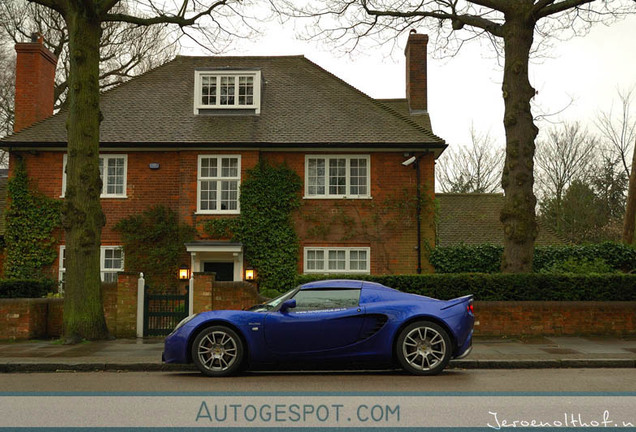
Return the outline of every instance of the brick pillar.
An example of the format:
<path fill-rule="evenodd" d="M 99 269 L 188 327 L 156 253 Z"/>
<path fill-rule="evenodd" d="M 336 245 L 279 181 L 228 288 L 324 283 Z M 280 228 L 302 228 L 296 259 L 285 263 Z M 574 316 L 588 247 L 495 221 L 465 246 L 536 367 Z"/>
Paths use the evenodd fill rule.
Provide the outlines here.
<path fill-rule="evenodd" d="M 193 275 L 193 313 L 197 313 L 214 309 L 213 308 L 213 294 L 212 289 L 216 274 L 214 273 L 203 273 L 195 272 Z"/>
<path fill-rule="evenodd" d="M 137 315 L 137 302 L 138 296 L 137 292 L 138 286 L 139 273 L 133 272 L 123 272 L 118 274 L 116 305 L 116 324 L 115 329 L 108 328 L 117 337 L 136 337 Z"/>
<path fill-rule="evenodd" d="M 57 57 L 44 47 L 42 38 L 34 37 L 30 43 L 19 43 L 14 46 L 17 53 L 16 70 L 15 114 L 14 133 L 19 131 L 53 115 L 55 73 Z"/>

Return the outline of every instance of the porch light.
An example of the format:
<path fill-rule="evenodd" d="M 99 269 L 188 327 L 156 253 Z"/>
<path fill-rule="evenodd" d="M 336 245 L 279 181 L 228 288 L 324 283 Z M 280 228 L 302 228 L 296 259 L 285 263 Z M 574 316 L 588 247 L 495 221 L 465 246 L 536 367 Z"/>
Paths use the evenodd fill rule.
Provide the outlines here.
<path fill-rule="evenodd" d="M 178 273 L 180 281 L 181 280 L 188 280 L 190 277 L 190 273 L 189 268 L 185 265 L 181 265 L 179 269 L 179 273 Z"/>
<path fill-rule="evenodd" d="M 253 281 L 255 279 L 256 273 L 254 269 L 250 267 L 247 267 L 245 271 L 245 280 L 249 281 Z"/>

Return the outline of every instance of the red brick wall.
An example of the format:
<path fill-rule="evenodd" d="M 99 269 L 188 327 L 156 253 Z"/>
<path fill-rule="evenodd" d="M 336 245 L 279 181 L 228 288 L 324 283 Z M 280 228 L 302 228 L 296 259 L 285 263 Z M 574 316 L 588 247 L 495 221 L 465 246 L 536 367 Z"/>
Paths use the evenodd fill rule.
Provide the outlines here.
<path fill-rule="evenodd" d="M 303 248 L 308 246 L 323 247 L 371 247 L 370 265 L 372 274 L 382 274 L 417 273 L 415 200 L 416 194 L 416 176 L 413 167 L 403 167 L 404 155 L 397 153 L 370 153 L 371 199 L 303 199 L 301 209 L 295 214 L 294 223 L 301 242 L 301 247 L 298 263 L 298 272 L 303 273 Z M 422 212 L 422 263 L 425 272 L 431 272 L 432 268 L 426 258 L 426 244 L 434 246 L 435 233 L 432 201 L 434 197 L 434 154 L 427 154 L 420 161 L 422 195 L 427 196 L 431 206 Z M 263 156 L 273 163 L 285 162 L 304 180 L 305 153 L 268 153 Z M 412 201 L 409 207 L 402 206 L 409 197 Z"/>
<path fill-rule="evenodd" d="M 23 339 L 47 337 L 47 319 L 48 299 L 0 299 L 0 339 L 10 340 Z"/>
<path fill-rule="evenodd" d="M 546 336 L 559 335 L 617 335 L 636 334 L 636 302 L 495 302 L 477 301 L 475 305 L 475 315 L 476 319 L 475 334 L 499 336 L 542 335 Z"/>
<path fill-rule="evenodd" d="M 405 155 L 400 152 L 390 153 L 370 153 L 371 179 L 371 199 L 303 199 L 301 208 L 295 216 L 294 222 L 301 241 L 301 248 L 298 259 L 298 271 L 303 272 L 303 246 L 332 246 L 337 247 L 362 246 L 371 248 L 371 272 L 375 274 L 416 273 L 416 224 L 414 202 L 416 186 L 415 169 L 401 165 Z M 200 240 L 208 238 L 203 231 L 204 223 L 210 219 L 228 216 L 196 215 L 198 154 L 241 154 L 241 171 L 244 179 L 247 170 L 253 168 L 261 157 L 275 163 L 285 162 L 304 180 L 305 153 L 287 152 L 260 153 L 256 151 L 232 152 L 200 152 L 194 151 L 158 152 L 128 152 L 127 198 L 110 198 L 100 200 L 107 219 L 102 235 L 102 245 L 121 245 L 120 235 L 112 228 L 121 219 L 141 212 L 153 205 L 162 204 L 178 212 L 180 221 L 197 226 Z M 35 187 L 48 196 L 59 198 L 62 193 L 63 152 L 43 151 L 22 154 L 29 174 Z M 434 215 L 431 206 L 422 213 L 422 258 L 424 271 L 433 271 L 426 259 L 426 244 L 434 246 Z M 422 192 L 432 200 L 434 196 L 434 156 L 428 153 L 420 161 Z M 157 171 L 149 168 L 149 163 L 158 163 L 160 167 Z M 407 196 L 411 198 L 411 206 L 403 206 Z M 51 270 L 54 275 L 57 271 L 57 262 Z M 107 152 L 118 154 L 123 152 Z M 59 236 L 63 240 L 63 232 Z"/>

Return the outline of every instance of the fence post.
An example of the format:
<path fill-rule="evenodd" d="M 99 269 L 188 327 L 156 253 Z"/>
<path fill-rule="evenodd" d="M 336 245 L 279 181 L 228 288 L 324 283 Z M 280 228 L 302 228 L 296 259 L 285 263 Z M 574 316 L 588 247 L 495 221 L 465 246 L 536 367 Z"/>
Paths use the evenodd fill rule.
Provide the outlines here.
<path fill-rule="evenodd" d="M 137 316 L 136 333 L 137 337 L 141 338 L 143 337 L 144 323 L 144 306 L 145 284 L 145 280 L 142 273 L 139 274 L 137 293 Z"/>
<path fill-rule="evenodd" d="M 188 316 L 193 315 L 194 311 L 194 276 L 192 273 L 191 276 L 189 280 L 189 285 L 188 296 L 189 294 L 188 303 Z"/>

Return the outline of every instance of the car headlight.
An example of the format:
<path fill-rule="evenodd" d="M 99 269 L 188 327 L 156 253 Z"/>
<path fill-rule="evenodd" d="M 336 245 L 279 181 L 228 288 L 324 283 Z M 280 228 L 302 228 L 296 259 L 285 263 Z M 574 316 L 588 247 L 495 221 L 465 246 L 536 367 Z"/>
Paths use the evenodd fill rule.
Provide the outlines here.
<path fill-rule="evenodd" d="M 192 314 L 180 321 L 174 329 L 173 332 L 177 330 L 183 326 L 188 322 L 197 316 L 199 314 Z"/>

